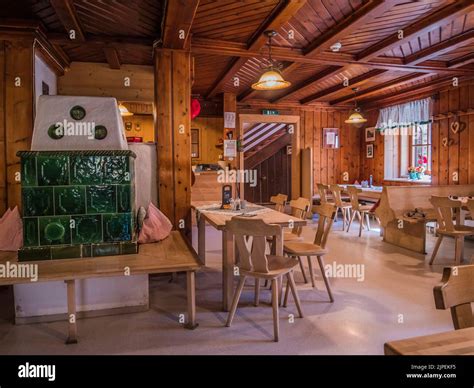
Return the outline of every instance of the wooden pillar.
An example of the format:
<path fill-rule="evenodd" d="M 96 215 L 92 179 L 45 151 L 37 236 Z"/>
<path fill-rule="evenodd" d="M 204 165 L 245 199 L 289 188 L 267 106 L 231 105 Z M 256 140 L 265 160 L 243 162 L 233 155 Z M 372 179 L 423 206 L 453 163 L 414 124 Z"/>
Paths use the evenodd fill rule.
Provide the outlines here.
<path fill-rule="evenodd" d="M 20 171 L 20 159 L 15 155 L 19 151 L 30 150 L 34 117 L 34 57 L 33 38 L 24 40 L 6 41 L 4 45 L 4 89 L 4 118 L 3 122 L 5 149 L 7 194 L 7 203 L 8 207 L 21 206 L 21 185 L 17 178 Z M 0 150 L 2 135 L 0 135 Z M 2 159 L 0 156 L 0 164 Z"/>
<path fill-rule="evenodd" d="M 191 238 L 191 144 L 190 129 L 191 125 L 190 114 L 191 87 L 190 80 L 191 73 L 190 60 L 190 53 L 183 50 L 162 50 L 156 50 L 154 63 L 155 69 L 155 89 L 154 122 L 157 138 L 158 188 L 160 208 L 173 224 L 175 229 L 182 229 L 190 241 Z"/>
<path fill-rule="evenodd" d="M 5 42 L 0 40 L 0 217 L 5 212 L 7 205 L 7 195 L 6 172 L 6 159 L 5 136 L 5 102 L 4 98 L 5 82 Z"/>

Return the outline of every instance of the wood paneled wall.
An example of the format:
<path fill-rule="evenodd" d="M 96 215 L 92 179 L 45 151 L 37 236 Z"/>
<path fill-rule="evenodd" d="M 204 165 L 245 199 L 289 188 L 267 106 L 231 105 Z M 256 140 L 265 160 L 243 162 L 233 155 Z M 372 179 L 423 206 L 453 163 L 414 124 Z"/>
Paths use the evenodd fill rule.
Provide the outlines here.
<path fill-rule="evenodd" d="M 111 69 L 107 63 L 72 62 L 69 71 L 63 76 L 58 78 L 58 94 L 66 95 L 87 96 L 95 96 L 114 97 L 119 100 L 124 101 L 138 101 L 153 102 L 153 66 L 122 65 L 120 70 Z M 130 84 L 127 83 L 125 77 L 129 78 Z"/>
<path fill-rule="evenodd" d="M 0 217 L 5 212 L 7 205 L 7 194 L 6 171 L 6 164 L 5 131 L 5 102 L 3 97 L 5 88 L 5 42 L 0 40 Z"/>
<path fill-rule="evenodd" d="M 222 117 L 198 117 L 191 121 L 191 129 L 199 129 L 200 143 L 199 151 L 200 153 L 199 158 L 192 158 L 192 164 L 207 163 L 211 163 L 215 164 L 220 160 L 219 156 L 223 154 L 223 149 L 216 146 L 221 138 L 223 138 L 223 129 L 224 121 Z"/>
<path fill-rule="evenodd" d="M 349 111 L 343 110 L 329 110 L 318 108 L 312 110 L 279 110 L 281 115 L 300 115 L 300 140 L 301 148 L 305 148 L 309 147 L 313 149 L 314 192 L 316 192 L 318 183 L 330 184 L 337 183 L 352 183 L 360 178 L 360 143 L 363 130 L 357 129 L 343 122 L 349 115 Z M 339 128 L 340 149 L 323 149 L 323 128 Z M 258 110 L 241 108 L 238 113 L 261 113 Z M 348 172 L 348 182 L 343 181 L 343 173 Z"/>
<path fill-rule="evenodd" d="M 469 184 L 474 183 L 474 82 L 459 85 L 459 86 L 440 91 L 433 100 L 433 112 L 434 120 L 432 126 L 432 185 Z M 377 133 L 374 145 L 374 159 L 365 158 L 365 149 L 366 145 L 364 135 L 361 139 L 361 179 L 367 179 L 372 174 L 376 183 L 393 184 L 395 182 L 384 181 L 384 137 Z M 378 115 L 378 109 L 366 113 L 369 126 L 375 126 Z M 455 134 L 451 129 L 451 124 L 455 121 L 460 121 L 460 130 Z M 443 139 L 447 139 L 448 145 L 443 145 Z"/>

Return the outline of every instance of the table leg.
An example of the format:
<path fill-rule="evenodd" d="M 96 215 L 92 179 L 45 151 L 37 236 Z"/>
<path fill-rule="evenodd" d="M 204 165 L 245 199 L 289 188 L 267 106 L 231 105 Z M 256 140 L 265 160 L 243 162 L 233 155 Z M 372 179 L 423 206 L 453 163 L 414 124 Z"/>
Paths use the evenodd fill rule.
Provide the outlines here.
<path fill-rule="evenodd" d="M 198 224 L 198 256 L 201 262 L 205 265 L 206 259 L 205 255 L 206 255 L 205 239 L 206 239 L 205 223 L 205 219 L 202 215 L 199 217 Z"/>
<path fill-rule="evenodd" d="M 77 343 L 77 322 L 76 324 L 77 318 L 76 312 L 75 295 L 75 280 L 66 280 L 65 282 L 67 286 L 67 293 L 68 325 L 68 337 L 65 344 L 73 344 Z"/>
<path fill-rule="evenodd" d="M 186 271 L 187 281 L 187 295 L 188 317 L 188 321 L 184 328 L 194 330 L 198 325 L 196 322 L 196 315 L 195 292 L 195 271 Z"/>
<path fill-rule="evenodd" d="M 234 238 L 233 234 L 223 229 L 222 234 L 223 270 L 222 268 L 223 276 L 223 311 L 229 311 L 232 301 L 233 292 L 234 274 Z"/>

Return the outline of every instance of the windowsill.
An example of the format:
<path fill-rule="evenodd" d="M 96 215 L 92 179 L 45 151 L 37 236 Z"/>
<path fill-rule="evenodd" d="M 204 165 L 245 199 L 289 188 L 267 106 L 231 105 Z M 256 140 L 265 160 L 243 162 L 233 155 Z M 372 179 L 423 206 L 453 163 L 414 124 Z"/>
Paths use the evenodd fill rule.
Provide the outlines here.
<path fill-rule="evenodd" d="M 431 177 L 427 178 L 427 177 L 422 178 L 424 179 L 417 180 L 413 180 L 406 178 L 392 178 L 384 179 L 384 181 L 388 182 L 392 181 L 393 182 L 405 182 L 415 184 L 431 184 Z"/>

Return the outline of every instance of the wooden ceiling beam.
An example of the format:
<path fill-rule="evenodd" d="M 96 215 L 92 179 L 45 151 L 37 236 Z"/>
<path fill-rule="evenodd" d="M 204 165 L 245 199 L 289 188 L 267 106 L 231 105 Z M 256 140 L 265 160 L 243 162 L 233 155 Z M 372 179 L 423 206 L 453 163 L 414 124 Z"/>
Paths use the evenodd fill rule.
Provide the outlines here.
<path fill-rule="evenodd" d="M 400 28 L 403 33 L 403 37 L 400 39 L 398 32 L 391 35 L 357 54 L 356 59 L 359 61 L 366 61 L 385 53 L 392 49 L 410 41 L 419 35 L 433 30 L 452 21 L 458 17 L 470 12 L 470 11 L 474 10 L 474 2 L 471 0 L 458 0 L 451 4 L 438 10 L 424 18 L 404 28 Z"/>
<path fill-rule="evenodd" d="M 174 0 L 170 1 L 167 1 L 163 32 L 162 47 L 173 49 L 182 49 L 186 47 L 194 18 L 199 4 L 199 0 Z"/>
<path fill-rule="evenodd" d="M 348 88 L 353 88 L 367 81 L 368 80 L 386 72 L 386 70 L 377 69 L 373 69 L 368 72 L 355 77 L 349 80 L 349 84 L 346 86 L 342 83 L 326 89 L 320 91 L 302 99 L 300 101 L 301 104 L 309 104 L 321 98 L 342 90 Z"/>
<path fill-rule="evenodd" d="M 154 40 L 147 38 L 142 38 L 123 36 L 88 35 L 87 41 L 80 43 L 81 46 L 86 46 L 98 48 L 103 48 L 108 46 L 117 48 L 121 47 L 134 48 L 147 48 L 151 50 L 153 46 Z M 53 44 L 63 46 L 75 46 L 79 43 L 70 40 L 67 35 L 60 33 L 48 33 L 47 36 L 48 40 Z"/>
<path fill-rule="evenodd" d="M 432 59 L 445 54 L 470 43 L 474 42 L 474 30 L 469 30 L 469 31 L 456 35 L 446 40 L 440 42 L 417 52 L 408 56 L 404 60 L 405 64 L 415 65 L 422 62 Z"/>
<path fill-rule="evenodd" d="M 113 47 L 105 47 L 103 50 L 108 64 L 111 69 L 120 69 L 121 67 L 121 62 L 118 53 L 117 49 Z"/>
<path fill-rule="evenodd" d="M 304 54 L 310 57 L 321 53 L 335 43 L 346 37 L 365 24 L 372 21 L 397 4 L 404 2 L 404 0 L 373 0 L 366 3 L 353 12 L 347 17 L 341 21 L 311 42 L 308 46 L 304 48 Z"/>
<path fill-rule="evenodd" d="M 74 31 L 75 38 L 70 40 L 77 42 L 85 42 L 86 40 L 85 34 L 82 27 L 73 4 L 73 0 L 50 0 L 50 3 L 66 31 L 69 36 L 71 36 L 71 32 Z"/>
<path fill-rule="evenodd" d="M 268 38 L 262 34 L 266 30 L 277 30 L 284 24 L 291 19 L 294 15 L 306 2 L 306 0 L 285 0 L 280 2 L 278 6 L 273 11 L 269 16 L 260 26 L 249 41 L 244 51 L 250 51 L 259 52 L 266 44 Z M 210 98 L 219 92 L 222 88 L 240 69 L 247 61 L 246 57 L 236 56 L 226 68 L 224 72 L 218 76 L 218 77 L 206 94 L 206 98 Z"/>
<path fill-rule="evenodd" d="M 315 39 L 306 47 L 302 51 L 302 56 L 310 58 L 316 56 L 326 50 L 332 45 L 351 33 L 364 24 L 379 16 L 395 5 L 405 0 L 391 0 L 387 1 L 381 0 L 372 0 L 359 7 L 357 10 Z M 239 101 L 245 101 L 254 97 L 259 91 L 250 88 L 243 93 L 238 97 Z M 283 76 L 286 77 L 300 67 L 302 63 L 295 61 L 286 68 L 283 72 Z M 307 82 L 312 82 L 310 77 Z"/>
<path fill-rule="evenodd" d="M 459 58 L 457 58 L 448 62 L 447 66 L 452 69 L 464 66 L 474 62 L 474 52 L 471 53 L 466 55 Z"/>
<path fill-rule="evenodd" d="M 344 66 L 354 64 L 375 68 L 398 71 L 430 73 L 451 74 L 455 72 L 453 69 L 449 69 L 445 62 L 440 62 L 418 65 L 404 65 L 402 58 L 388 57 L 382 57 L 369 61 L 357 61 L 352 54 L 340 53 L 325 53 L 312 57 L 305 56 L 301 49 L 281 47 L 272 47 L 272 57 L 280 61 L 284 61 L 320 65 L 331 65 Z M 215 41 L 203 38 L 192 37 L 191 51 L 195 54 L 201 54 L 238 57 L 245 63 L 247 58 L 258 58 L 265 57 L 265 53 L 263 53 L 259 50 L 245 48 L 244 44 L 228 41 Z M 467 74 L 473 74 L 473 69 L 462 69 Z M 296 71 L 296 65 L 292 64 L 287 70 Z M 284 70 L 284 75 L 287 75 L 290 71 Z"/>
<path fill-rule="evenodd" d="M 376 86 L 371 87 L 358 92 L 357 97 L 358 99 L 376 94 L 388 89 L 402 85 L 406 83 L 425 78 L 432 75 L 428 74 L 412 73 L 414 74 L 408 74 Z M 334 105 L 342 103 L 347 102 L 353 101 L 356 97 L 352 94 L 330 101 L 330 105 Z"/>
<path fill-rule="evenodd" d="M 324 70 L 315 74 L 308 78 L 303 81 L 293 85 L 287 89 L 285 94 L 271 101 L 273 103 L 277 103 L 290 98 L 299 92 L 305 89 L 310 87 L 319 82 L 321 82 L 337 75 L 343 71 L 346 68 L 342 66 L 330 66 Z"/>
<path fill-rule="evenodd" d="M 388 100 L 403 100 L 412 95 L 415 95 L 423 92 L 424 91 L 437 91 L 440 87 L 452 85 L 452 77 L 444 77 L 442 78 L 437 78 L 428 82 L 424 83 L 420 85 L 416 85 L 397 91 L 390 93 L 386 95 L 377 96 L 372 98 L 359 101 L 359 104 L 364 107 L 368 107 L 379 106 L 383 104 Z M 474 79 L 474 76 L 463 76 L 459 78 L 459 82 L 466 82 Z"/>

